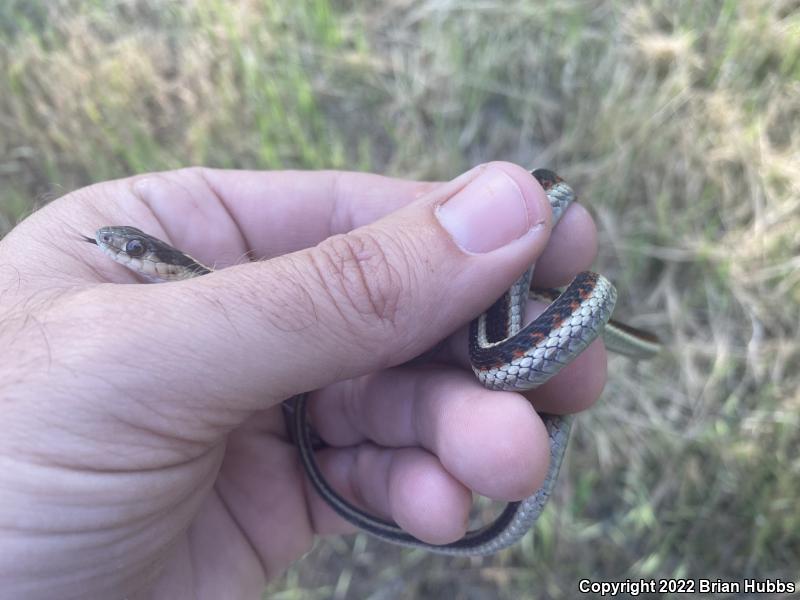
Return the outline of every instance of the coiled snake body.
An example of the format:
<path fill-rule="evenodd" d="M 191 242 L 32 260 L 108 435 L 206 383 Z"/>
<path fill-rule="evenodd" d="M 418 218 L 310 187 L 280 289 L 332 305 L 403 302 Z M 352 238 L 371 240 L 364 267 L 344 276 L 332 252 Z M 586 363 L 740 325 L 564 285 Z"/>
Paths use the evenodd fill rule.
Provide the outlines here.
<path fill-rule="evenodd" d="M 470 358 L 474 372 L 483 385 L 493 390 L 530 390 L 542 384 L 577 357 L 592 341 L 602 334 L 609 349 L 637 358 L 647 358 L 659 350 L 658 340 L 649 333 L 609 320 L 616 300 L 616 289 L 604 276 L 588 271 L 580 273 L 563 292 L 549 290 L 531 291 L 532 265 L 492 307 L 470 324 Z M 337 513 L 363 530 L 386 541 L 449 555 L 488 555 L 515 543 L 532 527 L 547 502 L 556 479 L 569 437 L 571 417 L 541 414 L 550 438 L 550 465 L 544 484 L 535 493 L 521 501 L 509 503 L 498 517 L 486 526 L 470 531 L 459 541 L 442 545 L 433 545 L 417 539 L 394 524 L 368 514 L 339 495 L 325 480 L 315 460 L 313 433 L 307 421 L 306 394 L 285 401 L 291 431 L 305 469 L 316 490 Z M 152 280 L 166 281 L 201 276 L 213 271 L 188 255 L 131 226 L 109 226 L 98 229 L 94 237 L 83 238 L 95 244 L 112 259 Z M 573 190 L 552 171 L 540 169 L 531 172 L 547 192 L 555 224 L 575 197 Z M 525 304 L 529 295 L 552 303 L 530 324 L 524 326 Z"/>

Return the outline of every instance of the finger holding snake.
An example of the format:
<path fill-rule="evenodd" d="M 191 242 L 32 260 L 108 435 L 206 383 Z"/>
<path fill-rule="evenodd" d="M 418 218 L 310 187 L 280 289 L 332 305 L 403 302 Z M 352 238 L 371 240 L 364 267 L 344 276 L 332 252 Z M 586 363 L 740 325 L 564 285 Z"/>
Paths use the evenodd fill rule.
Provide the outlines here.
<path fill-rule="evenodd" d="M 410 456 L 388 445 L 383 456 L 367 443 L 330 451 L 331 480 L 347 479 L 374 512 L 395 517 L 421 538 L 439 541 L 459 536 L 464 507 L 448 510 L 470 488 L 490 489 L 493 471 L 516 450 L 533 459 L 492 492 L 508 500 L 527 492 L 547 467 L 547 438 L 531 408 L 504 411 L 492 392 L 445 376 L 421 394 L 440 403 L 405 400 L 408 420 L 391 424 L 391 407 L 379 399 L 391 395 L 398 382 L 372 374 L 407 361 L 454 332 L 489 305 L 544 250 L 550 231 L 550 212 L 541 189 L 522 168 L 502 163 L 481 166 L 446 184 L 422 184 L 358 174 L 241 173 L 189 170 L 100 184 L 56 201 L 16 228 L 0 245 L 0 304 L 9 338 L 1 364 L 4 397 L 12 399 L 0 451 L 25 470 L 4 469 L 0 487 L 27 501 L 4 503 L 4 526 L 28 512 L 38 517 L 3 543 L 51 566 L 50 579 L 66 598 L 71 588 L 105 592 L 195 585 L 180 568 L 187 558 L 249 573 L 240 584 L 255 588 L 307 549 L 314 533 L 347 529 L 305 486 L 294 450 L 287 442 L 278 402 L 296 393 L 322 388 L 312 400 L 312 421 L 348 423 L 367 440 L 382 440 L 389 434 L 419 442 L 420 453 Z M 127 222 L 158 235 L 219 270 L 207 276 L 163 285 L 96 285 L 103 282 L 135 283 L 136 276 L 101 256 L 72 251 L 64 231 L 92 231 L 98 224 Z M 373 376 L 372 386 L 353 384 L 350 413 L 325 409 L 326 401 L 342 393 L 331 383 Z M 592 259 L 566 251 L 553 258 L 557 278 L 568 279 Z M 65 523 L 51 519 L 56 505 L 82 535 L 57 537 Z M 478 419 L 462 413 L 463 385 L 472 389 Z M 124 560 L 121 568 L 95 569 L 109 560 L 107 548 L 115 544 Z M 604 364 L 595 358 L 582 372 L 602 383 Z M 474 461 L 458 459 L 458 453 L 482 445 L 489 449 Z M 408 505 L 435 507 L 441 519 L 430 520 Z M 250 251 L 256 258 L 282 255 L 263 263 L 234 264 Z M 405 376 L 423 386 L 425 370 L 408 367 Z M 569 406 L 570 374 L 566 369 L 551 381 L 563 378 Z M 0 571 L 16 573 L 33 565 L 16 562 Z M 490 216 L 479 204 L 489 196 L 494 204 Z M 508 442 L 498 448 L 498 427 Z M 220 539 L 230 551 L 219 556 Z M 58 544 L 36 545 L 55 536 Z M 445 436 L 448 450 L 435 444 Z"/>

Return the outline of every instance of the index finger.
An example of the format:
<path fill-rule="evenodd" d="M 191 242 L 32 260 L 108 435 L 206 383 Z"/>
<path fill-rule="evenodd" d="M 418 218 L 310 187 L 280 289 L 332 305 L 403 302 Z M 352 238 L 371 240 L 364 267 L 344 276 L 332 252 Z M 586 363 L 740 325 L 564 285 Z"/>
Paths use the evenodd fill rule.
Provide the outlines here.
<path fill-rule="evenodd" d="M 332 171 L 240 171 L 193 167 L 98 183 L 75 191 L 52 202 L 18 225 L 4 240 L 8 256 L 16 256 L 26 264 L 26 273 L 52 281 L 55 277 L 67 283 L 79 281 L 132 281 L 133 275 L 99 255 L 86 254 L 79 242 L 100 227 L 108 225 L 132 225 L 171 244 L 206 264 L 219 268 L 242 262 L 244 256 L 258 259 L 280 255 L 313 246 L 332 235 L 346 232 L 379 219 L 401 208 L 440 184 L 405 180 L 364 173 Z"/>
<path fill-rule="evenodd" d="M 247 252 L 259 258 L 281 255 L 312 246 L 327 238 L 373 222 L 411 202 L 439 184 L 404 180 L 366 173 L 333 171 L 247 171 L 193 168 L 136 177 L 130 189 L 156 218 L 171 243 L 202 260 L 215 261 L 218 267 L 231 263 L 230 244 L 236 240 L 238 255 Z"/>

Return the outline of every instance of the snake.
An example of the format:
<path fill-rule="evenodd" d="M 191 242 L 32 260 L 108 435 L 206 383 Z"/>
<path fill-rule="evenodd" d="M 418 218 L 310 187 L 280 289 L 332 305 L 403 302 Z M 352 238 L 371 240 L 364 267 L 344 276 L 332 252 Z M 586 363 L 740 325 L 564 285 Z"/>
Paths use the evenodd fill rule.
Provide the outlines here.
<path fill-rule="evenodd" d="M 531 265 L 499 299 L 470 323 L 469 352 L 472 369 L 482 385 L 491 390 L 531 390 L 543 384 L 576 358 L 594 340 L 602 336 L 608 349 L 635 359 L 649 358 L 660 350 L 660 342 L 655 335 L 611 319 L 617 296 L 614 285 L 603 275 L 590 271 L 580 272 L 564 290 L 530 289 L 535 265 Z M 491 523 L 469 531 L 461 539 L 445 544 L 433 544 L 418 539 L 392 522 L 369 514 L 337 493 L 324 477 L 315 459 L 315 451 L 325 445 L 308 423 L 307 392 L 286 400 L 283 405 L 290 436 L 298 448 L 300 461 L 315 490 L 338 514 L 364 532 L 391 543 L 423 549 L 437 554 L 469 556 L 491 555 L 516 543 L 531 529 L 544 509 L 554 487 L 567 446 L 573 419 L 569 416 L 539 413 L 548 433 L 550 452 L 549 466 L 542 486 L 525 499 L 507 504 Z M 92 237 L 82 236 L 83 240 L 96 245 L 110 258 L 151 281 L 161 282 L 187 279 L 207 275 L 214 270 L 163 241 L 130 225 L 100 227 Z M 544 189 L 551 208 L 554 227 L 576 196 L 572 188 L 550 169 L 536 169 L 530 173 Z M 528 297 L 549 303 L 546 309 L 530 323 L 525 324 L 525 308 Z"/>

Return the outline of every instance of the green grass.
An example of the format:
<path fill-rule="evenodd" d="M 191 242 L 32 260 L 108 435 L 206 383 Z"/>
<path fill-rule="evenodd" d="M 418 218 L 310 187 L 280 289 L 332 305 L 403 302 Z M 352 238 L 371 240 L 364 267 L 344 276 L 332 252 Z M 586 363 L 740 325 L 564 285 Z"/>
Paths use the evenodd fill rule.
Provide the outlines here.
<path fill-rule="evenodd" d="M 668 342 L 665 353 L 649 365 L 613 360 L 607 393 L 595 409 L 580 417 L 555 498 L 533 537 L 496 558 L 449 560 L 396 549 L 364 538 L 320 542 L 314 552 L 268 589 L 276 598 L 448 597 L 575 597 L 576 580 L 680 577 L 797 579 L 800 560 L 800 373 L 800 9 L 790 0 L 606 2 L 585 0 L 379 3 L 198 0 L 192 3 L 10 0 L 0 6 L 0 225 L 5 230 L 40 203 L 89 182 L 191 164 L 247 168 L 349 168 L 417 178 L 447 179 L 478 162 L 493 159 L 553 166 L 573 184 L 598 219 L 602 247 L 598 268 L 614 278 L 634 324 L 656 329 Z"/>

